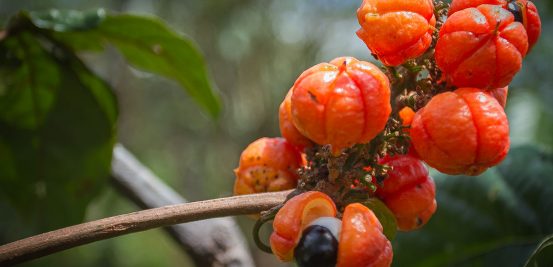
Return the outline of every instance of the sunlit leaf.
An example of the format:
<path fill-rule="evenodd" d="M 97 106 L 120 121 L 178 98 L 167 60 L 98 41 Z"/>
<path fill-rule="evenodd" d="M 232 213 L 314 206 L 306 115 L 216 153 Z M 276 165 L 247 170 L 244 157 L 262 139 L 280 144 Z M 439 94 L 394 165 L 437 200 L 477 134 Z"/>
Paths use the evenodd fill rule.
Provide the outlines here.
<path fill-rule="evenodd" d="M 45 29 L 64 32 L 65 31 L 72 31 L 89 30 L 97 27 L 105 19 L 105 11 L 101 9 L 86 12 L 82 12 L 73 10 L 61 10 L 54 9 L 44 12 L 30 12 L 29 15 L 34 25 L 40 28 Z"/>
<path fill-rule="evenodd" d="M 77 50 L 96 50 L 108 44 L 115 46 L 124 56 L 131 65 L 139 69 L 167 77 L 176 81 L 182 86 L 193 99 L 208 111 L 214 118 L 220 113 L 220 101 L 213 88 L 207 73 L 206 67 L 203 57 L 193 42 L 189 39 L 174 32 L 165 23 L 158 19 L 132 15 L 108 15 L 96 28 L 85 31 L 56 32 L 52 33 L 55 38 Z"/>
<path fill-rule="evenodd" d="M 512 149 L 504 162 L 497 168 L 489 170 L 480 177 L 474 177 L 435 175 L 438 208 L 436 213 L 422 229 L 414 232 L 398 234 L 394 243 L 394 266 L 522 266 L 536 246 L 546 235 L 553 233 L 553 166 L 553 155 L 527 146 Z"/>

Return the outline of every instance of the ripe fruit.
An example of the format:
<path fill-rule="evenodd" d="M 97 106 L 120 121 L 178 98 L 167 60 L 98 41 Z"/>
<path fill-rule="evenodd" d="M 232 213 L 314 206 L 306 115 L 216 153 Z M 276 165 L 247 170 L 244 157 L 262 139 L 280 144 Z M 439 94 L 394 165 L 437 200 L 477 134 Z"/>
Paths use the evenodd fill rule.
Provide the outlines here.
<path fill-rule="evenodd" d="M 314 221 L 304 230 L 301 238 L 294 250 L 294 257 L 299 267 L 326 267 L 324 266 L 333 267 L 336 265 L 338 248 L 338 239 L 341 226 L 341 222 L 339 219 L 332 217 L 320 217 Z"/>
<path fill-rule="evenodd" d="M 361 204 L 354 203 L 347 206 L 343 214 L 341 231 L 339 241 L 338 260 L 337 267 L 355 267 L 370 266 L 379 267 L 390 266 L 392 261 L 393 255 L 391 244 L 384 235 L 382 226 L 372 211 Z"/>
<path fill-rule="evenodd" d="M 270 238 L 271 249 L 276 256 L 282 261 L 291 261 L 293 258 L 294 249 L 300 240 L 303 231 L 311 222 L 320 217 L 336 217 L 336 206 L 330 197 L 323 193 L 316 191 L 309 191 L 296 196 L 287 201 L 277 214 L 273 222 L 273 232 Z"/>
<path fill-rule="evenodd" d="M 528 51 L 530 51 L 533 46 L 537 41 L 541 33 L 541 21 L 536 7 L 532 1 L 524 0 L 452 0 L 449 11 L 449 15 L 461 10 L 472 7 L 477 7 L 483 4 L 498 5 L 511 12 L 514 16 L 515 20 L 523 24 L 527 33 L 529 46 Z"/>
<path fill-rule="evenodd" d="M 293 92 L 291 98 L 291 107 L 293 123 L 301 134 L 321 145 L 330 144 L 334 154 L 338 154 L 343 149 L 357 143 L 367 143 L 383 130 L 385 126 L 391 111 L 390 100 L 390 84 L 384 73 L 371 63 L 360 61 L 351 57 L 341 57 L 333 60 L 329 63 L 321 63 L 307 70 L 298 78 L 293 87 Z"/>
<path fill-rule="evenodd" d="M 410 107 L 403 107 L 398 113 L 399 116 L 401 120 L 402 126 L 408 128 L 402 128 L 403 132 L 410 136 L 410 129 L 415 113 Z M 408 149 L 407 154 L 416 158 L 420 158 L 419 157 L 414 149 L 411 141 L 409 141 L 409 145 Z"/>
<path fill-rule="evenodd" d="M 433 167 L 444 173 L 455 174 L 478 175 L 488 168 L 497 164 L 506 156 L 509 148 L 509 125 L 503 109 L 494 98 L 482 90 L 474 88 L 462 88 L 455 91 L 442 93 L 433 97 L 426 106 L 418 111 L 414 117 L 410 132 L 413 144 L 420 158 Z"/>
<path fill-rule="evenodd" d="M 358 37 L 363 40 L 372 53 L 377 55 L 378 59 L 388 66 L 397 66 L 409 59 L 417 57 L 424 53 L 430 46 L 432 39 L 432 35 L 436 21 L 434 14 L 434 9 L 432 0 L 399 0 L 395 1 L 381 0 L 364 0 L 357 12 L 358 21 L 361 27 L 357 32 Z"/>
<path fill-rule="evenodd" d="M 412 121 L 414 117 L 415 113 L 410 107 L 403 107 L 398 113 L 402 123 L 402 126 L 406 127 L 411 125 Z"/>
<path fill-rule="evenodd" d="M 240 159 L 238 168 L 234 170 L 236 178 L 234 186 L 234 194 L 236 195 L 278 191 L 294 188 L 297 184 L 298 176 L 296 171 L 302 163 L 302 158 L 299 151 L 290 144 L 283 138 L 260 138 L 249 145 L 242 153 Z"/>
<path fill-rule="evenodd" d="M 528 50 L 528 39 L 523 25 L 515 20 L 513 14 L 497 5 L 481 5 L 476 8 L 469 8 L 458 11 L 452 14 L 441 28 L 435 52 L 436 63 L 443 72 L 448 82 L 459 87 L 475 87 L 485 89 L 490 89 L 507 86 L 521 67 L 522 61 Z"/>
<path fill-rule="evenodd" d="M 380 164 L 385 164 L 393 168 L 387 173 L 388 177 L 384 180 L 383 185 L 377 187 L 376 195 L 381 199 L 394 214 L 396 218 L 399 230 L 408 231 L 419 228 L 425 224 L 436 210 L 435 191 L 435 185 L 432 178 L 429 175 L 428 170 L 421 161 L 411 156 L 405 155 L 399 155 L 395 156 L 387 156 L 380 160 Z"/>
<path fill-rule="evenodd" d="M 279 124 L 281 135 L 290 143 L 296 146 L 301 150 L 304 148 L 309 147 L 313 145 L 312 141 L 307 138 L 300 133 L 295 126 L 292 121 L 291 108 L 291 103 L 292 89 L 290 89 L 287 94 L 285 98 L 281 104 L 279 110 Z"/>

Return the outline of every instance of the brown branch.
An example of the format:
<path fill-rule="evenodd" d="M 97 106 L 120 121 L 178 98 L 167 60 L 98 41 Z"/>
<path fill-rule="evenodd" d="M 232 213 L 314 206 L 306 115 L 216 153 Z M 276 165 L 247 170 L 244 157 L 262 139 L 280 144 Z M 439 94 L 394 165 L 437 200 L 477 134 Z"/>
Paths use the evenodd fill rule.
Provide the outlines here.
<path fill-rule="evenodd" d="M 167 232 L 177 243 L 183 251 L 189 255 L 195 266 L 218 267 L 228 266 L 241 267 L 251 267 L 255 266 L 243 234 L 232 216 L 172 225 L 164 228 Z M 140 162 L 126 149 L 121 144 L 117 144 L 114 149 L 112 164 L 112 184 L 126 197 L 143 209 L 148 209 L 188 202 L 159 178 L 149 169 Z"/>
<path fill-rule="evenodd" d="M 118 236 L 165 226 L 194 221 L 227 216 L 252 214 L 267 210 L 283 202 L 290 191 L 247 195 L 215 199 L 168 206 L 140 211 L 106 218 L 68 227 L 41 234 L 0 246 L 0 266 L 7 266 L 26 261 L 81 245 Z"/>

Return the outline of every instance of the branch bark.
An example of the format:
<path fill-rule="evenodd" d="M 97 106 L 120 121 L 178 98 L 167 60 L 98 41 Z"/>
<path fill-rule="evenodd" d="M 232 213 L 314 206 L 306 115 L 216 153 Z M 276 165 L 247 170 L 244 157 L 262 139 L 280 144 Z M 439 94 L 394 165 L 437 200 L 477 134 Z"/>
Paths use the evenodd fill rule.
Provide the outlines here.
<path fill-rule="evenodd" d="M 41 234 L 0 246 L 0 266 L 12 265 L 81 245 L 118 236 L 165 226 L 225 216 L 252 214 L 267 210 L 283 202 L 290 191 L 281 191 L 283 192 L 256 194 L 230 197 L 160 207 L 102 219 L 68 227 Z"/>
<path fill-rule="evenodd" d="M 233 218 L 218 218 L 169 226 L 164 228 L 168 233 L 192 259 L 196 266 L 222 266 L 253 267 L 254 263 L 243 235 Z M 125 196 L 143 209 L 147 209 L 188 202 L 152 172 L 142 164 L 127 150 L 121 144 L 117 144 L 114 149 L 112 164 L 112 184 Z"/>

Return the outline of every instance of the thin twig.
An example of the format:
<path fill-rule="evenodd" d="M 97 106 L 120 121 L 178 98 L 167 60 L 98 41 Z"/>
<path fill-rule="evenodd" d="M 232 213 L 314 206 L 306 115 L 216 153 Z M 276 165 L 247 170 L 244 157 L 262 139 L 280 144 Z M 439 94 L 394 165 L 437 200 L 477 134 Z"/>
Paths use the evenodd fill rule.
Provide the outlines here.
<path fill-rule="evenodd" d="M 280 192 L 246 195 L 215 199 L 168 206 L 140 211 L 106 218 L 68 227 L 41 234 L 0 246 L 0 266 L 7 266 L 26 261 L 81 245 L 118 236 L 170 225 L 225 216 L 252 214 L 267 210 L 283 202 L 291 191 L 284 191 Z"/>

